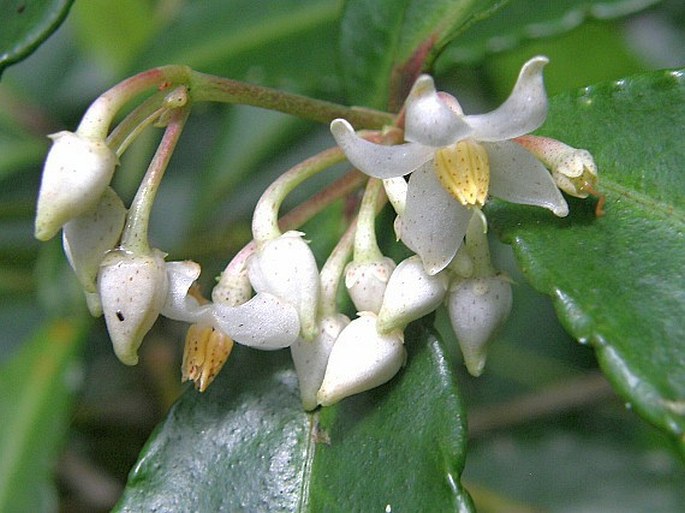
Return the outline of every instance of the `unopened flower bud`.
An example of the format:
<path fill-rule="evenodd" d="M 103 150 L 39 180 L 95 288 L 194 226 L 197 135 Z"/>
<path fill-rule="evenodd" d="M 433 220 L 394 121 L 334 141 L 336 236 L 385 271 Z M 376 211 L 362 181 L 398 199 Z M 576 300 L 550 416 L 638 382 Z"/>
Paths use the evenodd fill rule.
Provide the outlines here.
<path fill-rule="evenodd" d="M 232 272 L 227 270 L 222 273 L 218 282 L 212 290 L 212 300 L 216 303 L 220 303 L 232 306 L 236 306 L 247 302 L 252 296 L 252 289 L 246 267 L 237 272 Z"/>
<path fill-rule="evenodd" d="M 447 305 L 452 326 L 459 343 L 467 369 L 472 376 L 479 376 L 483 372 L 487 355 L 487 345 L 497 330 L 506 320 L 511 310 L 512 302 L 512 291 L 510 281 L 502 274 L 494 276 L 468 279 L 459 282 L 452 286 L 448 294 Z"/>
<path fill-rule="evenodd" d="M 597 167 L 590 152 L 584 149 L 578 149 L 552 138 L 528 135 L 515 139 L 518 143 L 530 151 L 549 169 L 556 184 L 561 190 L 572 196 L 584 198 L 595 192 L 598 176 Z"/>
<path fill-rule="evenodd" d="M 317 398 L 317 393 L 322 384 L 331 351 L 341 331 L 350 323 L 350 319 L 341 313 L 322 318 L 319 324 L 319 333 L 313 340 L 309 341 L 299 337 L 290 347 L 292 357 L 298 378 L 300 395 L 304 409 L 308 411 L 315 409 L 318 405 Z"/>
<path fill-rule="evenodd" d="M 120 249 L 109 252 L 101 263 L 98 279 L 98 287 L 106 323 L 117 357 L 126 365 L 135 365 L 138 361 L 137 352 L 145 335 L 151 328 L 161 311 L 167 295 L 168 281 L 163 252 L 155 249 L 151 254 L 136 254 Z"/>
<path fill-rule="evenodd" d="M 387 382 L 397 373 L 406 360 L 403 335 L 399 330 L 383 335 L 378 332 L 376 315 L 372 313 L 363 313 L 342 330 L 330 354 L 323 382 L 317 394 L 317 402 L 324 406 L 332 405 L 346 397 L 369 390 Z"/>
<path fill-rule="evenodd" d="M 420 318 L 436 309 L 444 299 L 448 284 L 448 279 L 445 273 L 431 275 L 427 273 L 420 258 L 415 255 L 401 262 L 392 274 L 387 285 L 381 308 L 378 317 L 378 328 L 383 334 L 396 329 L 403 329 L 408 323 Z"/>
<path fill-rule="evenodd" d="M 257 292 L 265 292 L 273 295 L 293 305 L 298 312 L 302 334 L 305 339 L 313 339 L 318 331 L 316 320 L 320 283 L 317 265 L 312 251 L 300 232 L 289 231 L 276 238 L 268 241 L 248 260 L 248 275 L 253 288 Z"/>
<path fill-rule="evenodd" d="M 100 264 L 106 253 L 117 245 L 124 226 L 126 215 L 126 210 L 123 203 L 114 190 L 108 187 L 103 194 L 99 202 L 94 209 L 69 221 L 64 225 L 63 234 L 63 245 L 66 256 L 81 285 L 86 292 L 96 292 L 96 279 Z"/>
<path fill-rule="evenodd" d="M 357 311 L 367 311 L 378 313 L 380 309 L 383 298 L 388 281 L 396 266 L 395 262 L 391 259 L 387 257 L 383 257 L 382 259 L 370 262 L 359 262 L 353 261 L 348 264 L 345 270 L 345 285 Z"/>
<path fill-rule="evenodd" d="M 38 199 L 35 226 L 35 236 L 40 240 L 47 240 L 54 236 L 66 222 L 87 212 L 94 209 L 111 179 L 118 160 L 114 152 L 109 148 L 104 140 L 86 138 L 71 132 L 63 131 L 52 135 L 53 143 L 45 162 Z"/>
<path fill-rule="evenodd" d="M 232 339 L 212 326 L 199 324 L 192 324 L 189 328 L 186 336 L 182 366 L 182 381 L 192 380 L 196 388 L 201 392 L 205 391 L 220 371 L 230 355 L 234 344 Z"/>

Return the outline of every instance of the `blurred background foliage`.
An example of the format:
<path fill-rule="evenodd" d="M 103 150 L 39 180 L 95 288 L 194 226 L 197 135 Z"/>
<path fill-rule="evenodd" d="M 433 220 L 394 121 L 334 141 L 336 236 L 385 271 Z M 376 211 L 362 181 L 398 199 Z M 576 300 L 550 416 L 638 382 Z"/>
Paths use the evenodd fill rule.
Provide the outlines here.
<path fill-rule="evenodd" d="M 34 205 L 49 132 L 74 128 L 88 104 L 109 86 L 142 69 L 168 63 L 185 63 L 199 70 L 346 103 L 346 93 L 337 62 L 340 2 L 328 0 L 280 1 L 89 0 L 75 3 L 64 23 L 31 57 L 4 70 L 0 84 L 0 290 L 0 407 L 21 396 L 22 411 L 0 412 L 0 470 L 7 471 L 14 457 L 32 461 L 12 483 L 0 471 L 0 506 L 8 488 L 25 486 L 20 476 L 43 475 L 27 493 L 38 496 L 43 511 L 108 511 L 119 496 L 142 445 L 183 389 L 179 368 L 185 327 L 170 321 L 158 322 L 141 349 L 141 365 L 129 369 L 115 360 L 102 320 L 88 321 L 80 291 L 56 240 L 41 245 L 32 238 Z M 508 246 L 497 245 L 496 259 L 516 282 L 513 315 L 490 351 L 485 376 L 471 379 L 460 364 L 455 368 L 468 414 L 470 438 L 464 481 L 480 511 L 674 512 L 685 506 L 684 469 L 669 440 L 627 410 L 598 372 L 592 351 L 574 342 L 559 325 L 549 300 L 533 291 L 516 269 Z M 151 232 L 154 245 L 168 251 L 171 259 L 189 258 L 202 262 L 205 290 L 229 259 L 249 238 L 250 213 L 261 191 L 284 169 L 332 143 L 325 127 L 254 108 L 199 104 L 194 110 L 164 182 L 153 215 Z M 467 112 L 492 107 L 506 96 L 522 62 L 540 52 L 552 58 L 544 77 L 550 94 L 685 62 L 685 9 L 678 0 L 671 0 L 615 21 L 568 16 L 555 24 L 508 35 L 466 32 L 438 58 L 434 66 L 442 86 L 457 93 Z M 160 135 L 150 130 L 124 157 L 114 185 L 129 202 Z M 316 257 L 323 258 L 342 231 L 340 204 L 305 229 L 315 242 Z M 290 206 L 335 177 L 334 172 L 294 195 Z M 452 337 L 445 314 L 439 310 L 435 325 L 445 338 Z"/>

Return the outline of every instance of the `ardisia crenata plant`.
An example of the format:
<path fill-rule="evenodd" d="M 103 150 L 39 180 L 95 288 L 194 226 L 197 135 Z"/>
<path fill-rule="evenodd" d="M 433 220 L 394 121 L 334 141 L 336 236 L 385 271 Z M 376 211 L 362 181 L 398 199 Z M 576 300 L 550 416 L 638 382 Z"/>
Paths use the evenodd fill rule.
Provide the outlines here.
<path fill-rule="evenodd" d="M 225 77 L 188 53 L 188 64 L 157 65 L 135 72 L 91 101 L 73 132 L 64 127 L 48 136 L 53 141 L 43 161 L 32 235 L 46 243 L 62 236 L 63 258 L 74 272 L 63 278 L 81 291 L 28 347 L 26 356 L 8 361 L 6 376 L 40 364 L 41 351 L 63 346 L 50 379 L 64 379 L 68 363 L 77 361 L 88 325 L 106 329 L 114 354 L 125 365 L 156 366 L 146 347 L 167 326 L 181 351 L 179 380 L 192 381 L 143 449 L 114 511 L 528 511 L 524 491 L 509 498 L 463 478 L 468 426 L 475 441 L 488 415 L 464 408 L 488 387 L 489 355 L 508 339 L 520 343 L 523 356 L 495 358 L 495 375 L 519 357 L 524 375 L 546 364 L 548 373 L 566 386 L 551 396 L 527 396 L 494 414 L 495 423 L 519 423 L 519 417 L 549 415 L 617 394 L 624 404 L 667 436 L 669 477 L 683 474 L 670 453 L 685 455 L 684 71 L 663 69 L 548 97 L 544 74 L 557 64 L 555 45 L 548 55 L 518 53 L 517 73 L 495 82 L 493 92 L 474 88 L 468 94 L 452 94 L 466 56 L 477 63 L 484 61 L 500 30 L 513 46 L 533 26 L 562 31 L 556 22 L 583 11 L 602 18 L 626 13 L 639 7 L 635 2 L 571 2 L 546 12 L 531 10 L 531 2 L 349 1 L 338 11 L 336 2 L 311 0 L 291 15 L 331 16 L 339 27 L 339 83 L 349 105 L 286 91 L 288 77 L 298 77 L 299 66 L 274 62 L 271 72 L 283 65 L 284 88 Z M 200 235 L 186 245 L 165 244 L 158 227 L 175 231 L 174 221 L 154 221 L 168 192 L 166 171 L 183 155 L 186 132 L 202 153 L 217 129 L 193 120 L 227 107 L 209 107 L 210 103 L 249 107 L 246 118 L 265 115 L 254 107 L 321 124 L 315 144 L 277 160 L 270 180 L 236 176 L 236 188 L 261 186 L 260 197 L 250 204 L 250 237 L 211 250 L 212 258 L 202 258 L 207 244 Z M 523 280 L 551 298 L 560 322 L 571 337 L 592 347 L 606 380 L 594 371 L 581 380 L 571 368 L 524 348 L 527 339 L 548 341 L 544 305 L 519 322 L 531 295 Z M 49 507 L 7 485 L 28 479 L 26 446 L 19 443 L 0 470 L 0 510 L 37 511 Z M 184 213 L 189 232 L 178 229 L 177 239 L 206 233 L 214 221 L 225 227 L 234 221 L 218 210 L 209 215 L 206 202 L 219 202 L 226 178 L 216 178 L 193 214 Z M 34 403 L 20 397 L 5 406 L 19 413 L 22 404 L 45 404 L 31 410 L 37 424 L 49 401 Z M 8 448 L 18 426 L 0 431 L 0 447 Z M 308 49 L 321 39 L 303 33 L 294 39 Z M 667 501 L 685 500 L 681 488 L 665 489 Z M 266 139 L 279 123 L 256 123 Z M 31 51 L 18 46 L 2 66 Z M 195 193 L 195 176 L 182 191 L 187 200 Z M 46 8 L 45 13 L 65 14 L 68 5 Z M 489 107 L 472 107 L 474 90 Z M 264 144 L 271 157 L 279 157 L 273 142 Z M 501 242 L 513 246 L 514 266 Z M 231 156 L 221 173 L 231 177 Z M 282 5 L 269 8 L 288 19 Z M 15 27 L 31 27 L 16 15 Z M 53 392 L 66 403 L 68 390 Z M 157 145 L 147 155 L 136 148 Z"/>

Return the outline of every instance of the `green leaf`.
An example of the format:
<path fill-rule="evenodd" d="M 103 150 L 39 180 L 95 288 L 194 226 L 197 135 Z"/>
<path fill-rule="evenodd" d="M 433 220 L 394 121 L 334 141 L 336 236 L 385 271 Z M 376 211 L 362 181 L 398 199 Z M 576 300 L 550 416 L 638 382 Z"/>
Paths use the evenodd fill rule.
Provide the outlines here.
<path fill-rule="evenodd" d="M 520 266 L 535 288 L 552 296 L 562 323 L 575 338 L 594 347 L 600 366 L 628 405 L 648 420 L 680 440 L 681 447 L 685 449 L 685 324 L 683 320 L 685 304 L 683 235 L 685 231 L 685 176 L 682 171 L 685 152 L 682 142 L 685 138 L 685 74 L 682 70 L 651 73 L 587 88 L 552 99 L 549 117 L 542 132 L 574 146 L 587 148 L 593 153 L 600 171 L 600 188 L 606 195 L 606 214 L 596 219 L 591 201 L 574 200 L 570 202 L 571 214 L 567 219 L 556 219 L 539 210 L 496 203 L 487 211 L 491 224 L 505 241 L 512 244 Z"/>
<path fill-rule="evenodd" d="M 464 476 L 480 513 L 540 513 L 619 511 L 623 513 L 672 513 L 681 510 L 685 500 L 685 469 L 664 439 L 656 439 L 650 428 L 627 415 L 613 401 L 600 407 L 589 408 L 577 413 L 536 422 L 472 443 Z"/>
<path fill-rule="evenodd" d="M 12 0 L 0 0 L 0 76 L 5 68 L 11 64 L 19 61 L 31 54 L 35 49 L 57 29 L 67 15 L 73 0 L 38 0 L 34 1 Z"/>
<path fill-rule="evenodd" d="M 132 61 L 154 36 L 161 25 L 161 17 L 155 13 L 151 2 L 138 0 L 119 0 L 115 2 L 108 0 L 90 0 L 77 3 L 72 14 L 77 39 L 83 49 L 97 57 L 97 61 L 111 67 L 116 74 L 123 74 Z"/>
<path fill-rule="evenodd" d="M 393 511 L 472 511 L 470 499 L 458 481 L 464 462 L 464 418 L 453 377 L 453 371 L 438 340 L 418 326 L 407 335 L 408 364 L 390 383 L 310 415 L 301 410 L 296 379 L 287 351 L 265 353 L 238 347 L 212 387 L 203 395 L 188 389 L 150 440 L 129 477 L 129 483 L 115 512 L 154 510 L 207 512 L 226 511 L 387 511 L 388 504 Z"/>
<path fill-rule="evenodd" d="M 414 80 L 421 71 L 428 56 L 433 53 L 460 27 L 470 18 L 489 9 L 498 2 L 491 0 L 477 2 L 473 0 L 348 0 L 345 5 L 341 25 L 340 60 L 350 102 L 356 105 L 363 105 L 368 107 L 397 109 L 406 95 Z"/>
<path fill-rule="evenodd" d="M 141 57 L 136 67 L 141 69 L 168 63 L 186 64 L 200 71 L 218 74 L 235 79 L 292 90 L 338 90 L 334 45 L 339 7 L 337 0 L 282 0 L 265 3 L 248 0 L 209 0 L 184 4 L 183 13 L 161 32 L 148 52 Z"/>
<path fill-rule="evenodd" d="M 491 16 L 474 24 L 451 43 L 447 47 L 439 59 L 440 64 L 471 63 L 481 61 L 486 55 L 514 48 L 524 41 L 557 35 L 569 31 L 589 19 L 605 20 L 627 15 L 644 9 L 659 2 L 659 0 L 557 0 L 553 2 L 541 2 L 537 0 L 512 0 L 506 3 Z"/>
<path fill-rule="evenodd" d="M 16 512 L 57 511 L 56 491 L 52 482 L 52 468 L 68 427 L 71 396 L 76 384 L 76 360 L 80 346 L 85 337 L 84 323 L 78 320 L 58 319 L 46 324 L 24 345 L 16 356 L 4 363 L 0 372 L 0 411 L 2 415 L 0 428 L 0 511 Z"/>

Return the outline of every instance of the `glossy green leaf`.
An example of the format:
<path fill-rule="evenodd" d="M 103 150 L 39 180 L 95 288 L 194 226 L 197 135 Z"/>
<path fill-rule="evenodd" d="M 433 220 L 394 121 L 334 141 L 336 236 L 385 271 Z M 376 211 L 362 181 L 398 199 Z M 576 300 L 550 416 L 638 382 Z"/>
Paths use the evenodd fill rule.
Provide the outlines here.
<path fill-rule="evenodd" d="M 46 324 L 24 345 L 16 356 L 5 362 L 0 370 L 0 455 L 0 511 L 23 513 L 57 511 L 56 491 L 52 482 L 52 467 L 65 436 L 69 421 L 69 410 L 78 375 L 76 357 L 85 336 L 84 324 L 77 320 L 59 319 Z"/>
<path fill-rule="evenodd" d="M 575 338 L 594 347 L 601 367 L 629 407 L 682 442 L 685 431 L 685 283 L 682 278 L 685 267 L 685 176 L 682 172 L 685 152 L 682 142 L 685 138 L 685 73 L 681 71 L 653 73 L 591 87 L 554 98 L 543 132 L 577 147 L 587 148 L 593 153 L 600 171 L 600 188 L 606 195 L 606 215 L 596 218 L 592 201 L 571 200 L 571 215 L 565 219 L 556 219 L 539 210 L 494 203 L 488 214 L 491 224 L 504 240 L 513 245 L 519 264 L 535 288 L 552 296 L 562 323 Z"/>
<path fill-rule="evenodd" d="M 203 512 L 232 511 L 344 512 L 355 511 L 472 511 L 471 500 L 458 481 L 464 463 L 465 421 L 450 364 L 438 340 L 418 326 L 407 335 L 408 365 L 391 382 L 371 392 L 344 400 L 341 404 L 309 415 L 301 410 L 295 374 L 287 351 L 264 353 L 238 347 L 221 374 L 204 395 L 188 389 L 153 436 L 130 475 L 127 488 L 115 511 L 186 511 Z"/>
<path fill-rule="evenodd" d="M 28 56 L 50 35 L 54 32 L 64 19 L 68 12 L 73 0 L 41 0 L 31 1 L 9 0 L 0 0 L 0 75 L 7 66 Z"/>
<path fill-rule="evenodd" d="M 435 53 L 455 31 L 456 27 L 462 27 L 472 17 L 492 7 L 497 1 L 451 0 L 348 0 L 345 5 L 341 25 L 340 61 L 349 99 L 352 104 L 372 107 L 397 109 L 417 76 L 421 71 L 428 56 Z"/>
<path fill-rule="evenodd" d="M 575 28 L 587 19 L 611 19 L 637 12 L 659 2 L 659 0 L 557 0 L 553 2 L 541 2 L 537 0 L 509 0 L 489 18 L 479 21 L 450 43 L 440 57 L 441 65 L 481 61 L 486 55 L 514 48 L 524 41 L 561 34 Z"/>

